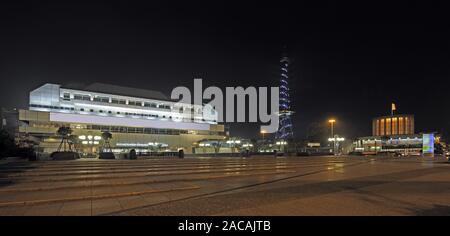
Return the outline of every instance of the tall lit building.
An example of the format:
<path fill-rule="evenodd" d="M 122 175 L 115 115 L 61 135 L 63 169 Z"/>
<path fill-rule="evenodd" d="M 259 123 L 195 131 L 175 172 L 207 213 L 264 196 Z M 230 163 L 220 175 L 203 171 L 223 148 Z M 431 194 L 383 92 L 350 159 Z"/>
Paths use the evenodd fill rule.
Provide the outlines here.
<path fill-rule="evenodd" d="M 279 128 L 276 134 L 275 139 L 280 140 L 289 140 L 293 138 L 293 132 L 291 116 L 293 112 L 291 110 L 290 90 L 288 81 L 289 79 L 289 72 L 288 74 L 289 66 L 289 58 L 284 55 L 280 61 L 281 65 L 280 78 L 279 113 Z"/>
<path fill-rule="evenodd" d="M 207 116 L 203 116 L 203 106 L 184 104 L 181 108 L 175 106 L 176 102 L 167 98 L 164 94 L 154 91 L 97 83 L 84 87 L 63 86 L 56 84 L 46 84 L 34 90 L 30 94 L 28 110 L 19 110 L 19 134 L 23 137 L 31 136 L 39 139 L 38 150 L 47 153 L 55 151 L 58 147 L 61 139 L 55 134 L 59 127 L 68 126 L 72 128 L 74 137 L 78 139 L 77 150 L 83 153 L 98 153 L 102 141 L 101 134 L 106 131 L 112 133 L 113 137 L 109 142 L 114 153 L 128 152 L 131 148 L 142 152 L 156 150 L 178 151 L 182 149 L 187 153 L 191 153 L 195 142 L 205 139 L 223 139 L 225 135 L 223 126 L 217 123 L 217 111 L 211 110 Z"/>

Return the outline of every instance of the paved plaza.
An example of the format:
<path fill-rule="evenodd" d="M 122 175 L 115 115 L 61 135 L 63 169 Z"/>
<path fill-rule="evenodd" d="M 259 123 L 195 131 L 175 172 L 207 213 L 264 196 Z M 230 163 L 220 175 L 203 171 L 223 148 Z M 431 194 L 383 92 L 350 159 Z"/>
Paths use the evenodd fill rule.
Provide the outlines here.
<path fill-rule="evenodd" d="M 410 157 L 406 158 L 382 157 L 353 157 L 345 156 L 337 157 L 293 157 L 205 158 L 122 160 L 91 160 L 30 162 L 22 161 L 4 162 L 0 164 L 0 215 L 212 215 L 426 215 L 450 215 L 450 163 L 442 157 L 436 158 Z"/>

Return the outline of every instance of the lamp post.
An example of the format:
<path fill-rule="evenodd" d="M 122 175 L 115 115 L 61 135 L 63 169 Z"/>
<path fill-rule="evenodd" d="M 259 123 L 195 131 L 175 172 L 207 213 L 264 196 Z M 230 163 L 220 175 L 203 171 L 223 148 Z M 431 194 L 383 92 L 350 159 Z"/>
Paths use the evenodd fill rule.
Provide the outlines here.
<path fill-rule="evenodd" d="M 267 131 L 263 129 L 261 131 L 260 129 L 261 136 L 262 134 L 262 144 L 258 145 L 259 152 L 260 151 L 262 150 L 265 151 L 265 134 Z"/>
<path fill-rule="evenodd" d="M 263 144 L 265 141 L 265 133 L 268 131 L 264 130 L 261 130 L 260 132 L 262 135 Z"/>
<path fill-rule="evenodd" d="M 330 123 L 331 127 L 331 138 L 333 138 L 333 154 L 335 154 L 336 138 L 335 140 L 334 133 L 334 123 L 336 123 L 336 120 L 334 119 L 330 119 L 329 118 L 328 123 Z"/>

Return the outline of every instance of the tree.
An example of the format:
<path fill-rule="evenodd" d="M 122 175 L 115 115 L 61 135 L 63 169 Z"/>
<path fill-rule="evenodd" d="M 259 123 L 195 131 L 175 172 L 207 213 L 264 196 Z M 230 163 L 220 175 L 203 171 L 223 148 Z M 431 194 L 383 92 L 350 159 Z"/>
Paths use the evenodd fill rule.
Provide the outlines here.
<path fill-rule="evenodd" d="M 10 135 L 9 133 L 2 129 L 0 129 L 0 158 L 8 157 L 16 148 L 16 146 L 14 140 Z"/>
<path fill-rule="evenodd" d="M 445 124 L 443 129 L 442 130 L 442 136 L 443 140 L 447 143 L 450 143 L 450 123 L 446 123 L 448 124 Z"/>

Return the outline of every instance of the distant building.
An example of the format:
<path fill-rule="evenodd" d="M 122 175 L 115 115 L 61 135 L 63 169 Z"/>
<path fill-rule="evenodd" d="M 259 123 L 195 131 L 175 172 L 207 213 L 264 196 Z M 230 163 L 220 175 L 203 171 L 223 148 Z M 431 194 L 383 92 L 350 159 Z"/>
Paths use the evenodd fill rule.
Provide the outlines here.
<path fill-rule="evenodd" d="M 422 134 L 414 134 L 410 135 L 401 135 L 379 136 L 374 136 L 360 137 L 356 139 L 354 143 L 355 147 L 354 151 L 367 153 L 368 154 L 374 153 L 391 152 L 399 152 L 407 154 L 420 153 L 422 149 Z"/>
<path fill-rule="evenodd" d="M 13 138 L 17 132 L 18 128 L 18 115 L 19 113 L 17 109 L 12 109 L 0 108 L 0 119 L 1 123 L 0 124 L 0 128 L 4 130 L 9 133 Z"/>
<path fill-rule="evenodd" d="M 369 154 L 384 153 L 395 152 L 402 153 L 406 155 L 413 154 L 418 154 L 422 151 L 423 141 L 423 133 L 415 133 L 414 122 L 414 115 L 400 115 L 385 116 L 372 119 L 372 136 L 360 137 L 353 142 L 353 151 Z M 439 142 L 440 135 L 435 135 L 435 143 Z"/>
<path fill-rule="evenodd" d="M 78 138 L 77 150 L 82 153 L 98 153 L 101 146 L 101 134 L 105 131 L 112 133 L 113 137 L 110 142 L 113 152 L 118 153 L 127 152 L 134 148 L 138 152 L 142 152 L 158 150 L 176 151 L 182 149 L 187 153 L 191 153 L 195 142 L 206 139 L 223 139 L 225 135 L 223 125 L 217 124 L 217 112 L 213 109 L 207 117 L 202 114 L 203 107 L 198 105 L 185 104 L 184 108 L 179 109 L 174 107 L 175 102 L 167 98 L 164 94 L 154 91 L 104 84 L 97 83 L 84 87 L 77 87 L 63 86 L 56 84 L 45 84 L 30 93 L 29 104 L 29 110 L 19 110 L 19 134 L 23 137 L 34 137 L 40 140 L 38 146 L 40 152 L 50 153 L 56 150 L 61 139 L 55 134 L 59 127 L 68 126 L 73 129 L 73 134 Z"/>

